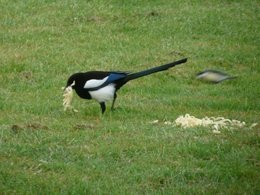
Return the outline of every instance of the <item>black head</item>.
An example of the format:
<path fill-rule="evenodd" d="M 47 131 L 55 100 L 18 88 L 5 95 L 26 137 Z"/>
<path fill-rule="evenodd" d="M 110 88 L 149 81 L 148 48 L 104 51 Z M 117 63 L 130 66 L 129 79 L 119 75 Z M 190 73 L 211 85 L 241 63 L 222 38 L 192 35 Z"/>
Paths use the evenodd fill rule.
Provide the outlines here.
<path fill-rule="evenodd" d="M 82 76 L 82 73 L 76 73 L 72 75 L 71 75 L 67 81 L 66 88 L 70 86 L 74 89 L 76 88 L 76 86 L 80 85 L 82 78 L 81 80 Z"/>
<path fill-rule="evenodd" d="M 91 97 L 87 90 L 83 88 L 85 87 L 84 86 L 87 80 L 85 73 L 76 73 L 72 75 L 71 75 L 68 80 L 65 89 L 69 87 L 71 87 L 76 91 L 77 95 L 78 95 L 82 98 L 87 99 L 91 99 Z"/>

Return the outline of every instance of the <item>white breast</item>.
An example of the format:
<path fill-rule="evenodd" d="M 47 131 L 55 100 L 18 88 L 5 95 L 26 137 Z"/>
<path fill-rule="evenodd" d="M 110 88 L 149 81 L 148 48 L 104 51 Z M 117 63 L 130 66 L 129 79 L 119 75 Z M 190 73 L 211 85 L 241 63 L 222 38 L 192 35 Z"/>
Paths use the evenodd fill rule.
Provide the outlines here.
<path fill-rule="evenodd" d="M 93 91 L 89 91 L 90 94 L 92 98 L 96 100 L 101 103 L 101 102 L 105 102 L 113 99 L 114 97 L 115 90 L 115 86 L 114 84 L 110 84 L 100 89 Z"/>

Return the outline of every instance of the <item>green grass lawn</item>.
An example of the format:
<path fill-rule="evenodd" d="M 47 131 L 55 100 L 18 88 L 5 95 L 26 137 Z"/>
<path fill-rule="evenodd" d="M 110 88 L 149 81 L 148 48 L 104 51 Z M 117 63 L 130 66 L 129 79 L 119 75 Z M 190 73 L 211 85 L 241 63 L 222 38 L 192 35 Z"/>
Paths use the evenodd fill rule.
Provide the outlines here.
<path fill-rule="evenodd" d="M 253 123 L 259 123 L 260 117 L 260 41 L 259 37 L 260 27 L 260 3 L 256 0 L 218 0 L 214 1 L 166 0 L 123 1 L 115 0 L 69 1 L 36 0 L 20 1 L 0 0 L 0 172 L 0 194 L 260 194 L 260 156 L 259 145 L 260 139 L 259 124 L 253 128 L 248 127 Z M 64 112 L 62 105 L 62 89 L 71 74 L 79 71 L 104 70 L 137 71 L 174 61 L 188 56 L 188 62 L 175 68 L 130 82 L 119 91 L 116 105 L 117 109 L 113 112 L 108 108 L 107 112 L 101 117 L 99 105 L 94 101 L 81 100 L 75 94 L 73 104 L 80 113 Z M 238 129 L 223 129 L 220 134 L 213 134 L 211 129 L 203 127 L 185 129 L 165 125 L 163 121 L 174 121 L 177 117 L 187 113 L 202 118 L 206 116 L 223 117 L 247 122 L 247 127 Z M 239 78 L 214 85 L 201 82 L 195 79 L 196 73 L 209 68 L 223 71 Z M 151 124 L 155 119 L 162 122 L 156 124 Z"/>

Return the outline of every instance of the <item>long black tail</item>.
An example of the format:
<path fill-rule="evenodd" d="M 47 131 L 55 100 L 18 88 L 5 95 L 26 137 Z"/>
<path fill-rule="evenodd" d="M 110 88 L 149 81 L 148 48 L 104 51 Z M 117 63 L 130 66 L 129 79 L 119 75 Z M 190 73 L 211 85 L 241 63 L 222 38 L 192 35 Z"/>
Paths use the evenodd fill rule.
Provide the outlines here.
<path fill-rule="evenodd" d="M 132 73 L 128 75 L 124 78 L 124 83 L 126 83 L 131 80 L 136 79 L 140 77 L 141 77 L 152 74 L 157 72 L 166 70 L 177 65 L 187 62 L 187 58 L 186 58 L 167 64 L 156 67 L 146 70 L 135 73 Z"/>

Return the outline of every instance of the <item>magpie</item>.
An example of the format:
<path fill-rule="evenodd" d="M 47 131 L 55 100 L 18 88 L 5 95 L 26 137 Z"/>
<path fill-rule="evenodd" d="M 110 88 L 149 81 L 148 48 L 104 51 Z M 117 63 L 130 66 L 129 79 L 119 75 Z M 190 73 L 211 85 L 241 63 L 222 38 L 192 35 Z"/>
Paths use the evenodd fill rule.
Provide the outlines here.
<path fill-rule="evenodd" d="M 178 61 L 156 67 L 142 71 L 134 73 L 123 72 L 119 71 L 92 71 L 81 73 L 83 72 L 76 73 L 71 75 L 67 81 L 66 89 L 70 87 L 75 90 L 78 96 L 84 99 L 95 99 L 100 105 L 102 114 L 106 111 L 106 101 L 112 100 L 111 110 L 114 110 L 114 106 L 117 96 L 117 91 L 128 82 L 135 79 L 148 75 L 161 71 L 163 71 L 175 66 L 187 62 L 187 57 Z"/>

